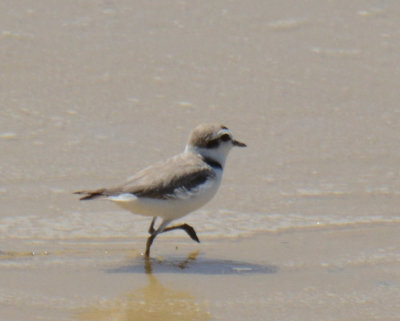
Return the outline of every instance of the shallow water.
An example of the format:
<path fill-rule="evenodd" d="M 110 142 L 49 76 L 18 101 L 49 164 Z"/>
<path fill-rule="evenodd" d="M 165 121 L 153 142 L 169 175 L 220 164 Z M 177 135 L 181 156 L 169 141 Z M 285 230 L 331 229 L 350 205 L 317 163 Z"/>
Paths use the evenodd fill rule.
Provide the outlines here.
<path fill-rule="evenodd" d="M 250 320 L 398 320 L 400 316 L 399 272 L 400 216 L 400 143 L 399 72 L 398 67 L 400 8 L 398 1 L 311 1 L 249 2 L 121 1 L 115 3 L 98 1 L 69 3 L 46 1 L 35 3 L 27 0 L 16 3 L 0 2 L 0 283 L 0 318 L 10 320 L 92 320 L 104 316 L 124 321 L 134 315 L 149 320 L 160 312 L 177 321 L 177 310 L 185 319 Z M 194 226 L 202 243 L 197 246 L 180 231 L 161 236 L 154 244 L 153 274 L 147 274 L 141 256 L 150 219 L 127 213 L 105 201 L 79 202 L 73 190 L 114 185 L 147 165 L 183 151 L 190 130 L 200 122 L 219 121 L 230 127 L 237 138 L 249 144 L 247 149 L 231 151 L 220 192 L 210 204 L 182 220 Z"/>
<path fill-rule="evenodd" d="M 396 226 L 383 225 L 357 228 L 303 231 L 265 235 L 228 242 L 219 241 L 205 242 L 196 252 L 190 252 L 194 247 L 184 242 L 178 242 L 179 249 L 173 248 L 169 242 L 156 243 L 152 260 L 146 261 L 131 244 L 119 242 L 61 242 L 53 245 L 42 244 L 47 250 L 39 250 L 35 253 L 1 253 L 0 266 L 3 277 L 0 292 L 0 303 L 4 308 L 3 315 L 10 311 L 11 319 L 24 320 L 29 312 L 37 319 L 60 317 L 67 320 L 87 320 L 102 319 L 129 320 L 135 317 L 141 320 L 163 318 L 169 320 L 193 318 L 199 320 L 228 319 L 239 320 L 245 317 L 255 320 L 267 315 L 274 319 L 284 314 L 289 319 L 300 313 L 302 318 L 316 320 L 327 315 L 349 316 L 356 320 L 369 319 L 372 313 L 377 319 L 396 320 L 399 309 L 399 250 L 396 242 L 398 230 Z"/>
<path fill-rule="evenodd" d="M 26 240 L 41 240 L 45 241 L 58 240 L 104 240 L 116 240 L 133 241 L 144 240 L 148 235 L 147 230 L 150 223 L 147 217 L 134 217 L 124 212 L 98 212 L 94 213 L 67 213 L 53 218 L 42 218 L 35 216 L 8 217 L 0 220 L 0 229 L 1 239 Z M 326 229 L 337 227 L 341 227 L 389 223 L 400 224 L 400 216 L 387 217 L 378 215 L 365 215 L 361 216 L 349 215 L 325 215 L 315 216 L 296 214 L 255 213 L 237 212 L 229 210 L 219 210 L 215 213 L 201 211 L 183 220 L 196 227 L 202 240 L 228 238 L 249 237 L 262 232 L 276 232 L 296 230 L 307 230 L 311 228 Z M 172 238 L 187 238 L 186 234 L 178 231 L 162 237 Z"/>

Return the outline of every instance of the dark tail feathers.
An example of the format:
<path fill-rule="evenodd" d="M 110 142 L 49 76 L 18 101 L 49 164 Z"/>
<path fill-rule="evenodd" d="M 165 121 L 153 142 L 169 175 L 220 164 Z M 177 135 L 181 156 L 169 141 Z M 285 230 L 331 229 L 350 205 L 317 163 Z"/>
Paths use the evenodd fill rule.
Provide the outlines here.
<path fill-rule="evenodd" d="M 80 191 L 74 192 L 74 194 L 85 195 L 81 197 L 80 200 L 88 200 L 97 198 L 106 195 L 104 194 L 105 190 L 104 188 L 102 189 L 95 190 L 89 191 Z"/>

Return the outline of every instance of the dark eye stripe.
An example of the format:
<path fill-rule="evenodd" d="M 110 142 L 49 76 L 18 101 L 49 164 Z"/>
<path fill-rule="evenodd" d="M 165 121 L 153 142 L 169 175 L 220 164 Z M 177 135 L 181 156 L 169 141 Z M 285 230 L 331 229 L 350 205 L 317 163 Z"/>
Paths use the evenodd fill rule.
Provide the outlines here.
<path fill-rule="evenodd" d="M 213 140 L 212 140 L 208 142 L 206 147 L 209 148 L 217 148 L 219 145 L 219 140 L 217 139 Z"/>
<path fill-rule="evenodd" d="M 231 140 L 231 137 L 227 134 L 223 134 L 220 138 L 221 140 L 225 142 Z"/>

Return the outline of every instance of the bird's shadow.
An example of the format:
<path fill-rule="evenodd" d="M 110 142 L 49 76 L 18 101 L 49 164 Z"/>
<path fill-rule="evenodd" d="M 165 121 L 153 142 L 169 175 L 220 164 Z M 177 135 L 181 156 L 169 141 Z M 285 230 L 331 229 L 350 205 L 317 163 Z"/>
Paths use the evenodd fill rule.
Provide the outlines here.
<path fill-rule="evenodd" d="M 199 252 L 193 252 L 186 259 L 178 258 L 174 258 L 160 259 L 140 257 L 135 258 L 131 263 L 120 267 L 107 270 L 108 273 L 146 273 L 150 274 L 165 273 L 178 273 L 195 274 L 218 275 L 231 275 L 235 274 L 239 275 L 244 274 L 270 274 L 278 272 L 278 267 L 273 265 L 265 265 L 250 263 L 242 261 L 229 260 L 201 257 L 198 256 Z"/>

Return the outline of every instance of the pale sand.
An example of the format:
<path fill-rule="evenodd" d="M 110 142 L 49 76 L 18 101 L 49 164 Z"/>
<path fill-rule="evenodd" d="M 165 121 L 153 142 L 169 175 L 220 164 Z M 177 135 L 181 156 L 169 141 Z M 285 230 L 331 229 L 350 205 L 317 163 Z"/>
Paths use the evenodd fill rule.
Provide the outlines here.
<path fill-rule="evenodd" d="M 400 158 L 399 59 L 400 1 L 278 1 L 98 1 L 0 1 L 0 320 L 9 320 L 267 320 L 400 320 L 400 302 Z M 154 245 L 153 275 L 147 273 L 141 255 L 149 222 L 102 202 L 81 203 L 71 193 L 75 190 L 113 184 L 147 165 L 182 151 L 190 130 L 200 122 L 221 121 L 250 147 L 230 154 L 222 186 L 216 198 L 202 210 L 184 219 L 194 225 L 202 242 L 199 246 L 180 233 L 159 238 Z"/>

